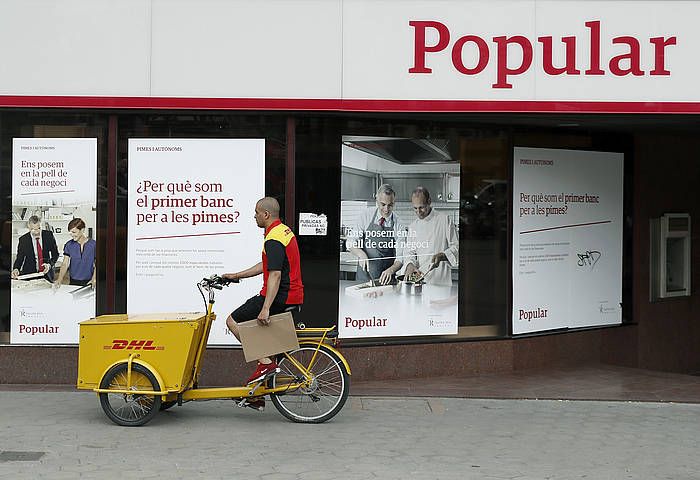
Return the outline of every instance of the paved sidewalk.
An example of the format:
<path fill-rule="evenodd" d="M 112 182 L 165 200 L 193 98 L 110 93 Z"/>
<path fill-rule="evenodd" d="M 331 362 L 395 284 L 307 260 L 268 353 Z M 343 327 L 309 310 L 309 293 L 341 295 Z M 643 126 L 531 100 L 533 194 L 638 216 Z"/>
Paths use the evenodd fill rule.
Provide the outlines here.
<path fill-rule="evenodd" d="M 160 414 L 143 428 L 118 428 L 105 417 L 94 394 L 83 392 L 47 391 L 0 391 L 0 478 L 46 478 L 57 479 L 90 478 L 215 478 L 264 480 L 364 479 L 675 479 L 696 479 L 700 470 L 699 444 L 700 404 L 530 400 L 483 400 L 452 398 L 351 397 L 342 413 L 323 425 L 300 425 L 286 421 L 269 402 L 265 413 L 235 407 L 231 401 L 192 402 Z M 44 452 L 40 458 L 8 461 L 21 455 L 16 452 Z"/>

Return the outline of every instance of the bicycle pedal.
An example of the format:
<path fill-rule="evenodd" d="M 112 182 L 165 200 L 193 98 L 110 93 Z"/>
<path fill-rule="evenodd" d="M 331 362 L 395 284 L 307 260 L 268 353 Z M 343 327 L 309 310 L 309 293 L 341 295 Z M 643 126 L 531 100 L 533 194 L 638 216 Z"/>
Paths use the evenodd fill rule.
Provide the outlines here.
<path fill-rule="evenodd" d="M 253 409 L 257 411 L 263 412 L 265 407 L 265 403 L 264 399 L 259 399 L 251 403 L 248 398 L 245 398 L 235 404 L 240 408 L 247 407 Z"/>

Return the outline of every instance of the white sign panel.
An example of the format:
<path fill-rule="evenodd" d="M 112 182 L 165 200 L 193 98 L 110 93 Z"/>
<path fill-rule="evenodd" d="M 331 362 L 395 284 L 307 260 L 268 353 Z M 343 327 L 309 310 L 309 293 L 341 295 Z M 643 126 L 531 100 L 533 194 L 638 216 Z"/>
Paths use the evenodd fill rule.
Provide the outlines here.
<path fill-rule="evenodd" d="M 232 104 L 215 99 L 277 100 L 257 103 L 260 108 L 304 109 L 531 110 L 544 107 L 521 102 L 606 102 L 608 111 L 678 111 L 679 105 L 624 105 L 628 102 L 700 102 L 696 86 L 700 65 L 696 60 L 700 44 L 700 1 L 438 0 L 427 2 L 360 0 L 306 0 L 293 2 L 229 0 L 122 2 L 82 0 L 61 3 L 62 22 L 54 22 L 40 1 L 4 0 L 0 24 L 0 43 L 14 47 L 5 51 L 0 70 L 0 95 L 45 95 L 114 96 L 104 105 L 219 107 Z M 100 33 L 100 23 L 107 19 L 122 27 L 119 45 Z M 74 34 L 61 42 L 51 41 L 66 30 Z M 42 62 L 31 62 L 36 51 L 46 52 Z M 159 98 L 155 103 L 127 97 L 135 96 Z M 201 102 L 175 102 L 179 98 L 209 99 Z M 94 58 L 95 67 L 86 66 L 85 58 Z M 244 102 L 237 104 L 248 109 L 256 103 Z M 597 105 L 578 105 L 580 112 Z M 399 105 L 390 101 L 418 101 Z"/>
<path fill-rule="evenodd" d="M 13 144 L 12 228 L 11 315 L 10 343 L 43 344 L 78 343 L 78 323 L 95 316 L 95 294 L 92 282 L 95 275 L 96 189 L 97 142 L 95 138 L 14 138 Z M 69 224 L 83 227 L 69 231 Z"/>
<path fill-rule="evenodd" d="M 204 304 L 195 284 L 204 277 L 242 270 L 261 261 L 262 232 L 253 219 L 255 203 L 264 196 L 265 139 L 129 139 L 129 223 L 127 304 L 129 313 L 145 313 L 191 311 L 203 311 Z M 237 343 L 225 325 L 226 316 L 250 297 L 260 292 L 261 277 L 235 284 L 219 293 L 216 304 L 217 319 L 212 328 L 209 341 L 213 344 Z"/>
<path fill-rule="evenodd" d="M 615 153 L 526 148 L 514 148 L 513 243 L 513 309 L 512 316 L 513 334 L 519 334 L 554 329 L 592 326 L 621 323 L 622 272 L 623 154 Z"/>
<path fill-rule="evenodd" d="M 327 228 L 328 222 L 326 214 L 303 213 L 299 213 L 299 235 L 314 236 L 323 236 L 327 235 Z"/>

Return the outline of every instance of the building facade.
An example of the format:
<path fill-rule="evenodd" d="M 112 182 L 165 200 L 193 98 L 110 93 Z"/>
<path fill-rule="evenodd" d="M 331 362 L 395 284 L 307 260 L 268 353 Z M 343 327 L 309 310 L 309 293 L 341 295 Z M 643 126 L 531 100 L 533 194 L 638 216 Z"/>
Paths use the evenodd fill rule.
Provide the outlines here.
<path fill-rule="evenodd" d="M 196 275 L 241 269 L 256 262 L 261 238 L 252 220 L 252 204 L 263 194 L 280 199 L 283 221 L 298 233 L 307 298 L 298 321 L 309 326 L 337 325 L 356 378 L 373 379 L 500 372 L 551 365 L 596 362 L 680 372 L 699 371 L 698 238 L 691 225 L 700 207 L 695 185 L 700 179 L 696 54 L 700 36 L 690 21 L 700 10 L 695 2 L 498 1 L 494 2 L 304 1 L 300 2 L 134 1 L 11 2 L 0 7 L 0 34 L 4 61 L 0 69 L 0 122 L 1 246 L 0 330 L 3 383 L 72 383 L 75 379 L 77 323 L 92 315 L 141 311 L 182 311 L 197 308 Z M 221 384 L 243 367 L 241 353 L 222 328 L 213 334 L 205 380 Z M 76 217 L 86 224 L 80 230 L 95 246 L 94 261 L 86 260 L 90 275 L 76 270 L 77 256 L 69 251 Z M 47 242 L 22 250 L 33 216 L 56 241 L 57 259 L 53 259 Z M 260 287 L 254 281 L 222 295 L 220 315 Z M 422 292 L 410 292 L 409 263 L 426 274 Z M 391 203 L 390 228 L 378 223 L 383 203 Z M 392 285 L 369 284 L 388 269 Z M 421 217 L 426 206 L 446 234 Z M 390 202 L 383 202 L 383 185 L 391 186 Z"/>

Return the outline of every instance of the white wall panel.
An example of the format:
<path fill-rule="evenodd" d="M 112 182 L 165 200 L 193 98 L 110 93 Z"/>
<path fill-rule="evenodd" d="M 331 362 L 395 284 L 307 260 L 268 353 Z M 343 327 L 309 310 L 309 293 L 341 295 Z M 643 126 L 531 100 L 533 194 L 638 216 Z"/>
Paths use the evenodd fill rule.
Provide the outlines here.
<path fill-rule="evenodd" d="M 149 95 L 150 13 L 150 2 L 137 0 L 61 0 L 2 0 L 0 6 L 0 95 L 75 95 L 138 96 Z"/>
<path fill-rule="evenodd" d="M 289 1 L 275 0 L 262 2 L 207 0 L 153 0 L 153 96 L 287 98 L 339 98 L 341 94 L 341 29 L 340 2 L 324 0 Z"/>
<path fill-rule="evenodd" d="M 278 99 L 502 101 L 571 102 L 700 102 L 695 84 L 700 72 L 697 54 L 700 49 L 700 30 L 696 25 L 700 12 L 700 2 L 643 0 L 435 0 L 430 2 L 410 0 L 197 0 L 1 0 L 0 11 L 0 95 L 52 95 Z M 533 62 L 523 73 L 506 77 L 512 88 L 497 88 L 499 53 L 495 37 L 524 36 L 532 46 Z M 408 24 L 412 21 L 438 21 L 449 30 L 449 41 L 443 50 L 425 55 L 431 73 L 408 73 L 414 65 L 415 28 Z M 481 72 L 468 75 L 454 67 L 453 50 L 456 41 L 467 34 L 484 40 L 489 60 Z M 624 45 L 613 45 L 612 39 L 629 35 L 640 42 L 642 76 L 614 76 L 607 67 L 611 57 L 625 52 Z M 576 36 L 576 66 L 582 74 L 549 75 L 543 69 L 542 37 L 552 36 L 555 67 L 564 64 L 563 36 Z M 584 74 L 590 66 L 591 32 L 585 22 L 600 21 L 601 67 L 607 72 L 597 76 Z M 664 64 L 670 75 L 650 76 L 657 60 L 651 37 L 675 38 L 677 44 L 666 46 Z M 461 52 L 461 59 L 468 68 L 476 65 L 479 57 L 472 41 Z M 522 48 L 512 44 L 507 51 L 507 67 L 514 68 L 522 62 Z M 427 29 L 429 45 L 438 41 L 435 29 Z M 366 103 L 358 108 L 385 108 Z"/>

